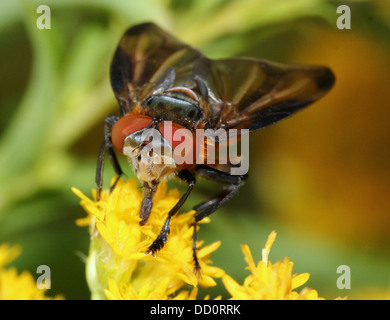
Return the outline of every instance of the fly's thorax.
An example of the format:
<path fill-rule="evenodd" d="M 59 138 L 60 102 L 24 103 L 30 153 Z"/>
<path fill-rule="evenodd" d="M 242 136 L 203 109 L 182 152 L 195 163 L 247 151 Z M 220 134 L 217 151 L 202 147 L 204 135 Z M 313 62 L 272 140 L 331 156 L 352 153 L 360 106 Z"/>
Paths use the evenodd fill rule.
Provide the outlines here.
<path fill-rule="evenodd" d="M 205 112 L 200 103 L 199 98 L 193 90 L 183 87 L 176 87 L 167 90 L 161 93 L 153 94 L 143 101 L 142 106 L 143 112 L 155 118 L 162 119 L 178 124 L 188 129 L 194 130 L 205 118 Z"/>
<path fill-rule="evenodd" d="M 153 128 L 146 128 L 146 129 L 135 132 L 126 137 L 123 144 L 123 154 L 127 156 L 130 162 L 131 162 L 139 180 L 146 182 L 160 181 L 165 179 L 170 175 L 177 171 L 177 167 L 174 159 L 172 146 L 166 141 L 159 131 Z"/>

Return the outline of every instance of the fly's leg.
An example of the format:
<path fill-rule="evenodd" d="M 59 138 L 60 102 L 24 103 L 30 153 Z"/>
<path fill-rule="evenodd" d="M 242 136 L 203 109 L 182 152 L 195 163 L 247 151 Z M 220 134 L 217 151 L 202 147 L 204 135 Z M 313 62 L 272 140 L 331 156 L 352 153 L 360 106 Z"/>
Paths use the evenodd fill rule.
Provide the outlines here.
<path fill-rule="evenodd" d="M 168 238 L 168 234 L 170 233 L 170 223 L 171 219 L 180 209 L 184 203 L 187 199 L 193 188 L 196 182 L 196 180 L 192 173 L 187 170 L 183 170 L 179 172 L 177 177 L 187 183 L 188 183 L 188 187 L 186 191 L 179 200 L 173 208 L 169 211 L 168 216 L 159 234 L 156 239 L 152 244 L 147 250 L 144 254 L 150 254 L 155 255 L 156 252 L 162 249 L 166 242 Z"/>
<path fill-rule="evenodd" d="M 106 116 L 104 124 L 104 141 L 100 149 L 98 158 L 96 174 L 96 178 L 95 179 L 97 187 L 97 199 L 99 202 L 103 183 L 103 179 L 104 159 L 105 151 L 107 150 L 108 155 L 115 171 L 117 175 L 117 177 L 114 183 L 111 187 L 110 192 L 114 189 L 116 184 L 123 173 L 122 171 L 114 150 L 111 139 L 111 130 L 114 125 L 119 118 L 116 116 Z"/>
<path fill-rule="evenodd" d="M 221 193 L 218 194 L 212 198 L 197 205 L 193 208 L 196 212 L 194 218 L 194 222 L 193 226 L 194 228 L 192 240 L 193 240 L 193 249 L 194 271 L 196 274 L 200 274 L 200 267 L 199 262 L 196 251 L 197 227 L 197 223 L 214 212 L 233 197 L 237 193 L 239 189 L 243 184 L 247 176 L 248 175 L 230 175 L 229 173 L 223 172 L 207 166 L 202 165 L 196 168 L 196 172 L 200 175 L 206 178 L 214 180 L 226 184 L 223 188 Z"/>

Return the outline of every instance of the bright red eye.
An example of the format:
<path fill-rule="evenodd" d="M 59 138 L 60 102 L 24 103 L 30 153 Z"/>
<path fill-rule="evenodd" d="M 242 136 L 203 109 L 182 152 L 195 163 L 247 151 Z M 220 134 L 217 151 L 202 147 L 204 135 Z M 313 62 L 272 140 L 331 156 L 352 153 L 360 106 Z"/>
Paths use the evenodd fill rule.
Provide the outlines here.
<path fill-rule="evenodd" d="M 179 169 L 187 169 L 194 165 L 195 165 L 195 139 L 193 133 L 189 130 L 185 128 L 178 124 L 168 121 L 164 121 L 160 124 L 159 131 L 163 136 L 169 143 L 172 146 L 174 158 L 176 164 Z"/>
<path fill-rule="evenodd" d="M 111 140 L 112 138 L 112 143 L 115 149 L 120 153 L 122 153 L 123 146 L 125 138 L 129 135 L 140 130 L 144 129 L 149 126 L 152 122 L 152 118 L 147 116 L 141 115 L 128 115 L 119 119 L 114 125 L 112 129 Z"/>

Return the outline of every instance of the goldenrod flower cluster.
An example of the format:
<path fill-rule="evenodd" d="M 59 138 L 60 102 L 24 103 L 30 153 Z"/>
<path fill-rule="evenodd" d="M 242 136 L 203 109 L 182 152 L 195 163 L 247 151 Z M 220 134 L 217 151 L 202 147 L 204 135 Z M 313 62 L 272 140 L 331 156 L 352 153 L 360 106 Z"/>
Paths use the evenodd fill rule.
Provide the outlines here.
<path fill-rule="evenodd" d="M 18 246 L 10 246 L 7 244 L 2 244 L 0 247 L 0 300 L 49 300 L 53 299 L 45 295 L 47 289 L 39 289 L 34 278 L 31 273 L 24 271 L 19 274 L 15 267 L 4 268 L 7 265 L 19 256 L 21 252 L 21 248 Z M 54 299 L 63 299 L 63 296 L 56 296 Z"/>
<path fill-rule="evenodd" d="M 203 272 L 198 278 L 193 271 L 193 260 L 192 256 L 193 212 L 177 215 L 171 222 L 171 229 L 168 241 L 162 250 L 155 257 L 144 254 L 147 249 L 156 238 L 160 231 L 170 209 L 175 205 L 179 198 L 179 192 L 174 190 L 167 193 L 166 183 L 161 183 L 154 198 L 154 205 L 149 219 L 144 226 L 140 226 L 139 210 L 142 200 L 142 195 L 138 188 L 135 179 L 126 183 L 120 179 L 113 192 L 102 191 L 101 200 L 96 202 L 86 197 L 76 189 L 72 190 L 82 199 L 81 204 L 89 214 L 87 218 L 77 221 L 79 225 L 90 225 L 91 242 L 89 256 L 87 260 L 87 280 L 92 293 L 92 299 L 157 299 L 192 298 L 196 291 L 181 291 L 184 287 L 195 288 L 199 286 L 208 287 L 217 285 L 214 278 L 222 277 L 224 273 L 222 269 L 212 266 L 209 255 L 218 248 L 221 243 L 217 242 L 207 246 L 202 246 L 202 242 L 197 242 L 199 262 Z"/>
<path fill-rule="evenodd" d="M 268 261 L 269 252 L 277 234 L 273 230 L 268 239 L 266 245 L 262 252 L 262 260 L 255 264 L 252 255 L 248 246 L 246 245 L 241 246 L 243 252 L 248 265 L 247 269 L 252 273 L 245 280 L 243 285 L 239 285 L 234 279 L 227 275 L 223 276 L 223 282 L 233 299 L 238 300 L 316 300 L 320 299 L 316 290 L 305 288 L 298 293 L 294 290 L 306 283 L 310 275 L 307 273 L 292 275 L 293 263 L 286 256 L 283 261 L 279 261 L 274 264 Z"/>
<path fill-rule="evenodd" d="M 171 231 L 167 242 L 163 249 L 154 257 L 144 253 L 158 235 L 170 209 L 175 205 L 179 198 L 178 190 L 167 191 L 166 183 L 161 183 L 155 196 L 153 208 L 149 219 L 144 226 L 140 226 L 139 210 L 142 200 L 142 195 L 135 180 L 131 179 L 127 183 L 120 179 L 112 193 L 103 190 L 100 201 L 90 199 L 73 187 L 73 192 L 81 198 L 81 204 L 89 215 L 85 218 L 77 221 L 78 225 L 83 226 L 89 225 L 91 238 L 90 252 L 87 261 L 87 279 L 93 299 L 197 299 L 197 287 L 201 286 L 206 288 L 217 285 L 214 278 L 222 278 L 223 283 L 233 299 L 319 299 L 317 292 L 306 287 L 299 292 L 294 290 L 308 281 L 309 274 L 292 275 L 293 263 L 287 258 L 274 264 L 268 261 L 269 252 L 276 236 L 275 232 L 271 233 L 263 251 L 262 260 L 255 264 L 248 246 L 242 246 L 242 250 L 251 273 L 241 286 L 221 268 L 213 266 L 209 256 L 220 246 L 219 241 L 205 247 L 202 242 L 197 241 L 198 256 L 202 272 L 198 278 L 193 271 L 192 242 L 194 211 L 177 215 L 171 220 Z"/>

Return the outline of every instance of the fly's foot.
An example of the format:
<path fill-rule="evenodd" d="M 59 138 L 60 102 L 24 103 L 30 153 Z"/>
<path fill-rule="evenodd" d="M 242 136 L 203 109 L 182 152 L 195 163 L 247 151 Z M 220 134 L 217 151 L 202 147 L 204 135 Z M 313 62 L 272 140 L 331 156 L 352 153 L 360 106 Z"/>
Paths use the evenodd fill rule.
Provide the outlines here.
<path fill-rule="evenodd" d="M 166 233 L 160 233 L 157 238 L 152 244 L 145 252 L 145 255 L 149 255 L 150 254 L 154 257 L 156 256 L 156 252 L 162 249 L 167 241 L 168 239 L 168 237 Z"/>

